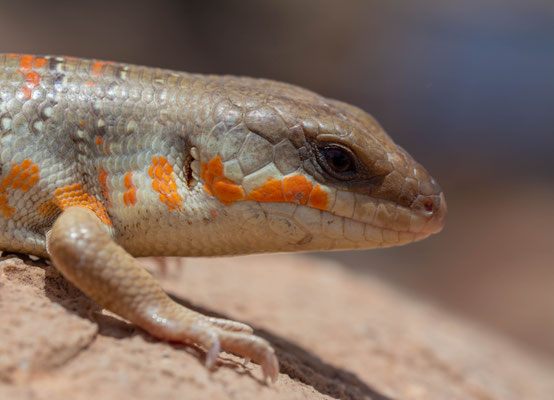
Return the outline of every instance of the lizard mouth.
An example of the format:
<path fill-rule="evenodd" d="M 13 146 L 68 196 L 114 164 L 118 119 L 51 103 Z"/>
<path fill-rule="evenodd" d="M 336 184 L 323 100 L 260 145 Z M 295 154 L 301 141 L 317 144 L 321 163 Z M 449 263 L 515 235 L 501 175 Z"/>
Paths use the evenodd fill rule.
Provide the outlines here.
<path fill-rule="evenodd" d="M 447 211 L 444 195 L 440 194 L 434 201 L 434 206 L 432 210 L 409 209 L 386 201 L 374 199 L 365 199 L 363 210 L 370 209 L 367 203 L 371 203 L 375 211 L 372 216 L 368 214 L 361 215 L 356 210 L 346 213 L 342 210 L 333 210 L 325 211 L 305 206 L 287 203 L 260 203 L 259 206 L 264 210 L 269 227 L 273 232 L 284 238 L 292 245 L 297 246 L 294 250 L 350 249 L 348 248 L 365 249 L 395 246 L 417 241 L 424 239 L 432 234 L 439 232 L 443 227 Z M 386 211 L 386 207 L 398 210 L 396 215 L 389 213 L 387 218 L 380 214 Z"/>

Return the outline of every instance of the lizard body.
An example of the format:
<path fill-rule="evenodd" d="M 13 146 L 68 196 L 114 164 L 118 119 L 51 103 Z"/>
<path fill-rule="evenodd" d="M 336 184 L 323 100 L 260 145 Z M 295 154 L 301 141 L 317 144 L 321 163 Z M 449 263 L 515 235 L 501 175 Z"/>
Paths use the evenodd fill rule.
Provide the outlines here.
<path fill-rule="evenodd" d="M 207 364 L 214 362 L 220 349 L 236 352 L 261 364 L 265 375 L 276 378 L 279 366 L 271 346 L 244 324 L 202 316 L 171 301 L 132 256 L 206 256 L 268 252 L 374 248 L 402 244 L 422 239 L 442 228 L 447 208 L 441 189 L 429 174 L 389 137 L 372 117 L 355 107 L 288 84 L 266 80 L 226 76 L 207 76 L 107 62 L 64 57 L 0 54 L 0 249 L 49 257 L 64 276 L 100 304 L 147 330 L 156 337 L 196 344 L 208 350 Z"/>

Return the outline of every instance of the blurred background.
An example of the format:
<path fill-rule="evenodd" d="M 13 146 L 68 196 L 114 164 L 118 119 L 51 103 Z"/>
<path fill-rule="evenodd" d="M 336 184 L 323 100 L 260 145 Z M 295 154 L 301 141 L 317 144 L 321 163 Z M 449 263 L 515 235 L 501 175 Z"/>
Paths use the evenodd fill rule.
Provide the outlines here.
<path fill-rule="evenodd" d="M 316 0 L 274 0 L 118 2 L 32 1 L 0 1 L 0 51 L 68 55 L 111 60 L 203 73 L 232 74 L 270 78 L 296 84 L 359 106 L 374 115 L 391 135 L 431 172 L 445 189 L 450 213 L 445 231 L 422 242 L 403 247 L 365 252 L 322 253 L 315 256 L 337 259 L 360 275 L 376 275 L 404 290 L 512 337 L 529 351 L 554 361 L 554 2 L 550 0 L 474 0 L 456 1 L 430 0 L 346 1 Z"/>

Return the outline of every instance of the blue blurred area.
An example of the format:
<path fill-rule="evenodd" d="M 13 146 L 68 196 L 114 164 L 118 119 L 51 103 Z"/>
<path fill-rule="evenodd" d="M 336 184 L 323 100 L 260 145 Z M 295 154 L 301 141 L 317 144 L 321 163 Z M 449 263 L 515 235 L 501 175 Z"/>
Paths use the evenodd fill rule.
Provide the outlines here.
<path fill-rule="evenodd" d="M 390 132 L 413 152 L 436 159 L 439 164 L 467 168 L 476 173 L 485 167 L 506 174 L 554 176 L 554 3 L 543 1 L 466 1 L 462 2 L 422 1 L 405 3 L 386 14 L 382 25 L 395 27 L 388 38 L 387 46 L 378 48 L 378 53 L 368 52 L 363 40 L 372 34 L 373 28 L 362 28 L 355 50 L 363 64 L 352 64 L 347 73 L 349 88 L 370 111 L 380 114 L 380 119 Z M 379 79 L 371 79 L 371 84 L 360 87 L 359 82 L 364 82 L 364 70 L 373 70 L 376 62 L 383 58 L 387 59 L 388 69 L 379 71 Z M 378 97 L 373 96 L 371 87 L 378 87 Z M 383 105 L 382 98 L 389 100 Z"/>

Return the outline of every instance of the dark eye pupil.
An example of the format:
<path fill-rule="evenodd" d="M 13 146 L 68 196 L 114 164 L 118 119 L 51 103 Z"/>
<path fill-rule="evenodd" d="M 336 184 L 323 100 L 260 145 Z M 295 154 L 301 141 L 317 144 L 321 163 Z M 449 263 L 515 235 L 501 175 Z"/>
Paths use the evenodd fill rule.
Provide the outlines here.
<path fill-rule="evenodd" d="M 343 151 L 339 149 L 326 149 L 325 154 L 326 160 L 329 165 L 333 169 L 338 172 L 345 172 L 352 168 L 352 162 L 349 155 Z"/>

